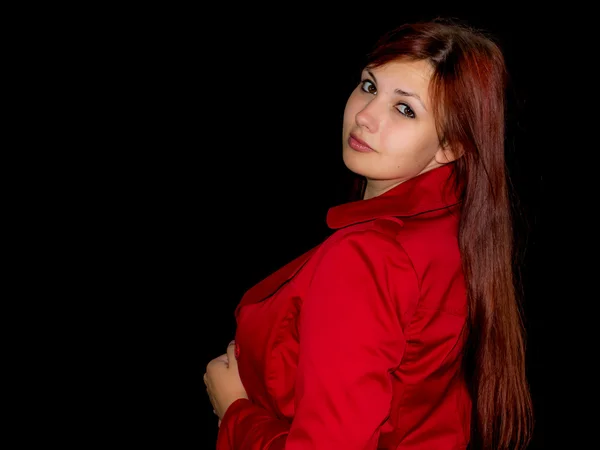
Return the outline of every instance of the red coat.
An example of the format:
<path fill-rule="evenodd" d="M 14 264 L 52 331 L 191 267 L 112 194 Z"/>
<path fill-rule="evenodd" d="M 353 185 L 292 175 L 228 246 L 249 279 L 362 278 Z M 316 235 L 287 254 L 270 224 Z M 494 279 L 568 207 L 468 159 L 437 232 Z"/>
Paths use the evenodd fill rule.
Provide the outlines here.
<path fill-rule="evenodd" d="M 450 174 L 450 167 L 444 166 L 412 179 L 375 198 L 339 205 L 328 210 L 327 223 L 335 232 L 321 244 L 288 264 L 249 290 L 242 299 L 235 312 L 237 322 L 236 347 L 240 375 L 249 397 L 233 403 L 223 417 L 218 436 L 217 450 L 272 450 L 465 449 L 469 438 L 471 401 L 461 369 L 461 361 L 467 332 L 467 301 L 457 239 L 459 213 L 457 197 L 442 186 Z"/>

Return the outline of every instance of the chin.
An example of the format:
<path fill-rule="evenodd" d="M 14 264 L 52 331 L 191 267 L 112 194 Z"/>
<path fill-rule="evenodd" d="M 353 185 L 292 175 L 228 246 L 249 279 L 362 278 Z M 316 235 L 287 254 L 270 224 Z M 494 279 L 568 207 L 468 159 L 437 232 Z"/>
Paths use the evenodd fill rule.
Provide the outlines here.
<path fill-rule="evenodd" d="M 359 160 L 366 155 L 357 152 L 346 146 L 344 146 L 343 153 L 343 161 L 347 169 L 356 174 L 362 176 L 366 176 L 365 170 L 364 163 Z"/>

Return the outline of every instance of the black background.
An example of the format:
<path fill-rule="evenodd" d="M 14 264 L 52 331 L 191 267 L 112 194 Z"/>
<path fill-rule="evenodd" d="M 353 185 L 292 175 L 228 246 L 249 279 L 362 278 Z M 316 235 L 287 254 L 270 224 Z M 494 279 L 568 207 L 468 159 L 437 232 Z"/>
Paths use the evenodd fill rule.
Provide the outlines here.
<path fill-rule="evenodd" d="M 199 346 L 205 362 L 221 354 L 235 331 L 232 313 L 244 290 L 297 255 L 319 242 L 328 232 L 325 222 L 326 209 L 343 200 L 348 187 L 341 155 L 341 121 L 346 98 L 359 80 L 364 56 L 378 35 L 390 27 L 405 21 L 431 17 L 432 12 L 408 13 L 400 8 L 395 12 L 375 10 L 363 4 L 364 10 L 343 18 L 328 19 L 303 11 L 281 14 L 271 20 L 259 19 L 257 24 L 237 22 L 218 36 L 233 34 L 243 44 L 218 46 L 226 54 L 207 64 L 206 75 L 209 81 L 201 81 L 199 111 L 207 114 L 197 125 L 201 162 L 206 151 L 218 160 L 211 175 L 199 174 L 200 199 L 192 204 L 202 211 L 207 201 L 218 209 L 215 226 L 226 226 L 217 231 L 210 225 L 208 233 L 215 246 L 203 252 L 202 260 L 210 263 L 208 269 L 198 269 L 210 280 L 217 297 L 200 295 L 198 301 L 206 305 L 212 329 L 209 340 Z M 492 32 L 504 50 L 511 79 L 509 98 L 510 112 L 508 149 L 509 165 L 521 204 L 522 271 L 526 289 L 527 326 L 529 335 L 528 363 L 537 414 L 537 426 L 533 448 L 542 448 L 544 419 L 538 387 L 541 374 L 538 333 L 541 326 L 540 291 L 535 286 L 539 277 L 538 230 L 540 201 L 543 189 L 542 147 L 537 146 L 531 118 L 536 112 L 532 97 L 536 60 L 532 56 L 536 38 L 526 18 L 491 10 L 486 14 L 447 14 Z M 211 423 L 211 407 L 206 403 L 202 418 Z M 207 137 L 215 138 L 217 146 L 204 144 Z M 214 439 L 214 430 L 208 432 L 208 443 Z M 197 231 L 203 240 L 207 231 Z"/>
<path fill-rule="evenodd" d="M 321 241 L 329 232 L 324 221 L 328 208 L 345 200 L 349 186 L 341 155 L 341 125 L 345 101 L 359 79 L 365 54 L 382 32 L 401 23 L 440 16 L 453 17 L 489 31 L 503 48 L 510 75 L 507 159 L 521 211 L 517 221 L 525 299 L 528 370 L 537 422 L 531 449 L 568 448 L 590 428 L 588 416 L 576 403 L 587 397 L 590 373 L 583 349 L 594 329 L 582 325 L 597 294 L 580 280 L 594 280 L 596 264 L 587 262 L 595 241 L 588 231 L 594 204 L 594 177 L 583 173 L 594 166 L 595 127 L 589 124 L 592 86 L 584 78 L 592 58 L 582 46 L 589 43 L 582 21 L 591 12 L 574 8 L 525 11 L 503 3 L 468 9 L 359 4 L 330 13 L 314 5 L 241 6 L 226 3 L 192 10 L 157 7 L 115 15 L 120 35 L 107 26 L 96 43 L 101 49 L 110 40 L 110 46 L 93 69 L 102 81 L 115 80 L 118 88 L 106 98 L 117 99 L 104 110 L 93 143 L 101 143 L 96 162 L 109 170 L 85 201 L 98 207 L 94 220 L 99 230 L 81 250 L 92 254 L 99 268 L 85 288 L 100 296 L 92 313 L 105 320 L 84 354 L 97 361 L 89 372 L 100 378 L 82 401 L 103 413 L 90 439 L 137 446 L 142 442 L 173 448 L 214 448 L 218 425 L 201 379 L 208 361 L 224 352 L 235 331 L 233 312 L 244 291 L 285 263 Z M 99 99 L 111 90 L 99 82 L 94 92 Z M 80 321 L 83 330 L 91 321 Z"/>

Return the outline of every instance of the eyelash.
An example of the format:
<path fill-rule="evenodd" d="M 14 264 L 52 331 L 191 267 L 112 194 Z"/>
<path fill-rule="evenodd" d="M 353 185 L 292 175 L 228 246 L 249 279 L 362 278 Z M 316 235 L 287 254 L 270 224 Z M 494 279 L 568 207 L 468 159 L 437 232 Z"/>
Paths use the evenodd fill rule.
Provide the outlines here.
<path fill-rule="evenodd" d="M 416 117 L 415 113 L 409 105 L 405 103 L 400 103 L 396 106 L 402 105 L 406 107 L 410 113 L 404 113 L 398 109 L 397 109 L 399 113 L 408 118 L 412 119 Z M 363 79 L 362 81 L 361 79 L 361 90 L 366 93 L 371 94 L 373 94 L 372 93 L 365 89 L 365 83 L 369 83 L 373 86 L 376 86 L 375 85 L 372 81 L 367 79 Z"/>

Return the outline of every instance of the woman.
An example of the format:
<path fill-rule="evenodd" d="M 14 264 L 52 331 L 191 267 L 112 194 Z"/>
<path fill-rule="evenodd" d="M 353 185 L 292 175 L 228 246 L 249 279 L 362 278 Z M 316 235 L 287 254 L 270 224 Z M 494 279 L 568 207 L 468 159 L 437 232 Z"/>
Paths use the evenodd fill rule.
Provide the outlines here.
<path fill-rule="evenodd" d="M 226 353 L 208 364 L 204 380 L 220 426 L 217 445 L 219 450 L 300 449 L 512 449 L 525 448 L 531 436 L 532 408 L 525 372 L 524 332 L 515 292 L 512 269 L 512 232 L 504 154 L 506 68 L 501 51 L 488 37 L 466 27 L 441 21 L 401 26 L 382 37 L 371 54 L 357 86 L 346 103 L 343 126 L 343 157 L 346 167 L 364 179 L 362 199 L 330 208 L 326 221 L 335 232 L 320 245 L 283 267 L 247 292 L 236 309 L 237 332 Z"/>

